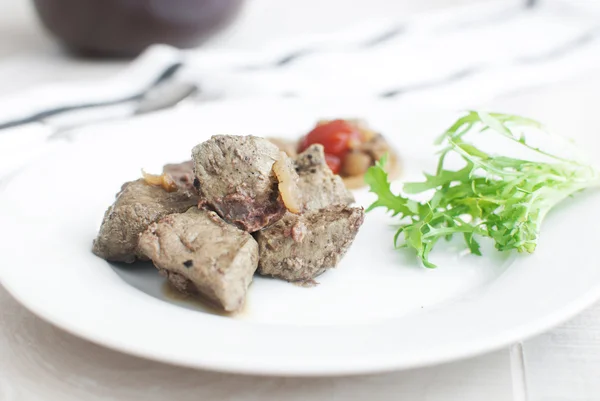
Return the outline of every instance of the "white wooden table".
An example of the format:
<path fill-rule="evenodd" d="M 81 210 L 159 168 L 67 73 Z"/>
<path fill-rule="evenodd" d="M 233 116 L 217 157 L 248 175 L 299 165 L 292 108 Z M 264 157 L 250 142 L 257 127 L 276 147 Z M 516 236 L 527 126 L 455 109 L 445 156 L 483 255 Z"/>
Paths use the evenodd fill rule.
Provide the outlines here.
<path fill-rule="evenodd" d="M 139 400 L 306 400 L 458 400 L 462 401 L 499 400 L 565 401 L 600 400 L 600 304 L 554 330 L 524 342 L 522 355 L 517 347 L 450 364 L 404 372 L 346 378 L 300 379 L 239 376 L 178 368 L 125 355 L 95 345 L 66 333 L 41 320 L 26 310 L 0 287 L 0 401 Z M 237 25 L 206 45 L 210 47 L 249 48 L 265 42 L 276 31 L 279 36 L 294 35 L 306 29 L 307 19 L 298 16 L 313 13 L 310 28 L 319 32 L 334 31 L 363 18 L 395 12 L 401 15 L 474 0 L 429 0 L 417 2 L 386 0 L 352 1 L 352 7 L 341 7 L 350 3 L 339 0 L 325 2 L 317 0 L 250 0 Z M 0 4 L 0 91 L 7 93 L 43 82 L 105 77 L 122 67 L 122 62 L 113 61 L 103 62 L 79 61 L 66 58 L 52 41 L 44 36 L 36 24 L 28 2 L 23 0 L 3 0 Z M 582 145 L 598 143 L 600 120 L 598 96 L 600 92 L 600 71 L 592 75 L 496 99 L 486 106 L 491 109 L 526 114 L 546 122 L 551 129 L 567 133 Z M 264 31 L 266 11 L 271 14 L 269 30 Z M 600 266 L 600 257 L 589 261 Z M 519 362 L 524 355 L 524 370 Z M 337 18 L 330 17 L 335 10 Z"/>

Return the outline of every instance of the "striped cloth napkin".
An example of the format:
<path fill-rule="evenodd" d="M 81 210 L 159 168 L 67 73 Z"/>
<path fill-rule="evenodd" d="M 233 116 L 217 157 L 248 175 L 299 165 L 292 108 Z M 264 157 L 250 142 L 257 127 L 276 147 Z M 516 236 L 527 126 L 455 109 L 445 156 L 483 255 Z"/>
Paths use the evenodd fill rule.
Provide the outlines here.
<path fill-rule="evenodd" d="M 242 58 L 216 53 L 190 52 L 188 76 L 203 83 L 206 90 L 220 97 L 277 96 L 333 96 L 391 99 L 425 105 L 457 108 L 472 107 L 496 97 L 578 76 L 600 68 L 600 3 L 591 1 L 569 1 L 545 0 L 530 8 L 522 1 L 500 1 L 417 16 L 408 20 L 373 21 L 337 35 L 304 37 L 289 43 L 274 44 L 264 51 L 248 53 Z"/>
<path fill-rule="evenodd" d="M 152 47 L 128 68 L 116 77 L 105 82 L 87 82 L 36 89 L 29 93 L 0 100 L 0 120 L 11 115 L 26 115 L 33 108 L 61 100 L 61 95 L 96 101 L 116 98 L 146 87 L 151 76 L 147 71 L 156 69 L 154 63 L 167 63 L 176 58 L 184 59 L 185 66 L 178 75 L 178 79 L 197 82 L 201 88 L 203 100 L 251 97 L 317 97 L 379 99 L 428 107 L 460 109 L 473 107 L 497 97 L 579 76 L 592 71 L 600 71 L 600 6 L 596 0 L 543 0 L 528 8 L 524 2 L 511 0 L 494 2 L 420 15 L 403 20 L 391 19 L 366 22 L 345 32 L 327 35 L 304 35 L 293 40 L 275 41 L 263 49 L 248 51 L 192 50 L 182 51 L 162 46 Z M 26 154 L 31 158 L 44 148 L 44 135 L 40 131 L 24 129 L 19 135 L 0 135 L 0 176 L 23 161 Z"/>

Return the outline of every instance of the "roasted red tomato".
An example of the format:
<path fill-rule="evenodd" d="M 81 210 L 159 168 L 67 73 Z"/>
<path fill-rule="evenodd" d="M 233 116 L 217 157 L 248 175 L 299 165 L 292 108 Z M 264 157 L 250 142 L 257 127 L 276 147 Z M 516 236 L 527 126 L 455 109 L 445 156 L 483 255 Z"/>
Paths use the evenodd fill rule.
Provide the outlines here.
<path fill-rule="evenodd" d="M 361 140 L 361 134 L 357 127 L 344 120 L 338 119 L 318 125 L 304 137 L 300 145 L 299 152 L 303 151 L 312 144 L 322 144 L 327 155 L 335 156 L 339 162 L 349 150 L 351 144 Z"/>
<path fill-rule="evenodd" d="M 339 174 L 341 167 L 341 160 L 339 157 L 325 153 L 325 159 L 327 164 L 334 174 Z"/>

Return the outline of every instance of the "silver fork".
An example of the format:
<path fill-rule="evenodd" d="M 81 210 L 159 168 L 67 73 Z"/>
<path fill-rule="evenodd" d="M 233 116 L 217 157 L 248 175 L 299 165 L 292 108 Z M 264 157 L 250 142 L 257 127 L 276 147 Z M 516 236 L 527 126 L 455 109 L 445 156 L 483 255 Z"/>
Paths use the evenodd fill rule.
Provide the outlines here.
<path fill-rule="evenodd" d="M 195 102 L 200 92 L 199 85 L 190 82 L 169 81 L 161 85 L 154 86 L 147 91 L 138 99 L 130 105 L 122 102 L 104 106 L 98 106 L 85 110 L 78 111 L 74 110 L 63 118 L 59 116 L 52 119 L 44 119 L 39 122 L 50 127 L 52 133 L 48 136 L 48 140 L 54 140 L 59 139 L 72 140 L 77 129 L 87 125 L 151 113 L 161 110 L 173 108 L 187 101 Z"/>
<path fill-rule="evenodd" d="M 157 46 L 135 62 L 120 75 L 108 80 L 90 83 L 85 86 L 71 86 L 68 90 L 60 89 L 56 92 L 47 90 L 43 92 L 42 101 L 30 107 L 26 107 L 31 95 L 15 100 L 16 107 L 11 103 L 13 99 L 3 102 L 9 111 L 4 110 L 4 119 L 0 116 L 0 146 L 0 177 L 14 172 L 19 168 L 47 152 L 62 142 L 55 139 L 71 140 L 77 129 L 90 124 L 125 118 L 174 107 L 187 101 L 197 100 L 201 91 L 196 83 L 183 80 L 180 73 L 184 66 L 182 52 L 172 48 Z"/>
<path fill-rule="evenodd" d="M 0 103 L 3 107 L 0 111 L 0 135 L 8 131 L 6 130 L 28 124 L 45 121 L 75 113 L 87 113 L 91 116 L 97 116 L 102 113 L 95 110 L 103 110 L 116 109 L 123 106 L 134 106 L 146 100 L 150 94 L 160 88 L 168 87 L 170 83 L 176 82 L 179 74 L 185 65 L 183 52 L 168 46 L 158 45 L 150 48 L 119 74 L 109 79 L 85 83 L 74 83 L 43 87 L 25 94 L 0 99 Z"/>

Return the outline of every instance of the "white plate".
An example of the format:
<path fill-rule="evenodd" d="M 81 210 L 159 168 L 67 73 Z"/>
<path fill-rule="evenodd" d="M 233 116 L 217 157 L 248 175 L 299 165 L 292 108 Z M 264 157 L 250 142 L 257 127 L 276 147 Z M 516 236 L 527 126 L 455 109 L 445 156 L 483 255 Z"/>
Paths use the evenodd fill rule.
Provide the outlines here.
<path fill-rule="evenodd" d="M 140 168 L 158 172 L 163 163 L 185 160 L 194 145 L 217 133 L 293 136 L 306 132 L 319 117 L 362 116 L 391 140 L 403 158 L 408 178 L 415 178 L 434 161 L 431 139 L 452 121 L 453 113 L 418 112 L 396 108 L 389 103 L 359 105 L 323 101 L 309 102 L 259 100 L 216 103 L 88 129 L 78 139 L 36 163 L 9 182 L 0 200 L 2 228 L 0 278 L 6 289 L 34 313 L 75 334 L 123 352 L 180 365 L 234 372 L 287 375 L 333 375 L 402 369 L 448 361 L 490 351 L 550 328 L 575 314 L 600 297 L 600 276 L 595 228 L 600 220 L 597 194 L 588 193 L 569 200 L 547 219 L 538 249 L 534 255 L 500 254 L 487 245 L 484 256 L 461 255 L 459 244 L 450 244 L 432 254 L 438 269 L 419 268 L 413 256 L 392 250 L 392 219 L 380 211 L 369 213 L 354 244 L 338 268 L 319 277 L 319 287 L 303 288 L 276 280 L 256 277 L 250 289 L 246 309 L 236 318 L 220 316 L 200 305 L 175 299 L 164 291 L 163 280 L 150 265 L 114 266 L 89 252 L 104 211 L 123 182 L 140 177 Z M 358 202 L 366 206 L 373 198 L 365 191 L 357 191 Z"/>

